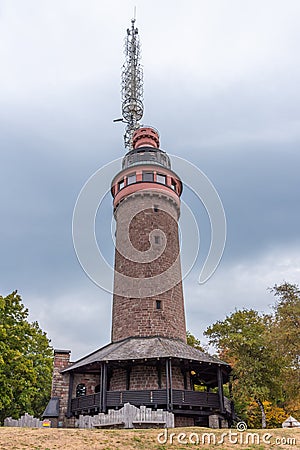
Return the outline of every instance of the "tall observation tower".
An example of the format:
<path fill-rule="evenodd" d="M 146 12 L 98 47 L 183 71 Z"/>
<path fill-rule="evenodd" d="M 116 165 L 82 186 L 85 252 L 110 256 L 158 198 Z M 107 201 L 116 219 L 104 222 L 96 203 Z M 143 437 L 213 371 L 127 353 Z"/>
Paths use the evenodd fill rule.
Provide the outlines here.
<path fill-rule="evenodd" d="M 123 159 L 122 169 L 112 181 L 112 189 L 114 212 L 116 223 L 116 238 L 112 333 L 112 342 L 135 336 L 144 337 L 157 336 L 180 339 L 186 343 L 186 334 L 179 248 L 178 221 L 180 213 L 180 196 L 183 188 L 179 176 L 172 171 L 169 157 L 159 146 L 159 134 L 154 128 L 140 126 L 138 121 L 142 119 L 143 111 L 142 95 L 143 87 L 140 60 L 138 31 L 132 20 L 132 28 L 127 30 L 126 47 L 126 61 L 123 68 L 122 87 L 123 102 L 122 106 L 123 120 L 127 125 L 124 140 L 128 151 Z"/>
<path fill-rule="evenodd" d="M 201 425 L 215 427 L 225 426 L 231 422 L 234 414 L 231 403 L 223 394 L 223 384 L 228 382 L 230 367 L 220 360 L 187 345 L 178 230 L 182 184 L 179 176 L 172 170 L 170 158 L 160 147 L 159 134 L 154 128 L 140 124 L 143 114 L 143 79 L 140 61 L 139 31 L 132 19 L 131 28 L 127 30 L 126 43 L 126 58 L 122 75 L 122 118 L 117 120 L 127 123 L 124 137 L 126 152 L 119 171 L 112 180 L 111 187 L 114 215 L 116 223 L 114 280 L 111 343 L 74 363 L 69 362 L 70 351 L 55 350 L 52 397 L 43 416 L 67 426 L 72 426 L 80 415 L 92 416 L 91 422 L 98 419 L 99 412 L 115 418 L 110 411 L 122 410 L 125 404 L 148 408 L 149 415 L 148 426 L 153 421 L 157 410 L 170 413 L 175 421 L 175 426 Z"/>

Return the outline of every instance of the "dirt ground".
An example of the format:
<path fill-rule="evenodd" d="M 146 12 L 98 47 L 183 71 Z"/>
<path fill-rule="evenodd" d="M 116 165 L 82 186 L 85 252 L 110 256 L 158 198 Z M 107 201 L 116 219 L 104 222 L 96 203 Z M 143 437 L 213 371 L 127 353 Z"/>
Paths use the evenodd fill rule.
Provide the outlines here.
<path fill-rule="evenodd" d="M 238 449 L 260 450 L 267 449 L 272 449 L 300 450 L 300 429 L 249 430 L 242 432 L 232 429 L 215 430 L 202 428 L 180 428 L 165 430 L 156 429 L 146 430 L 100 430 L 66 429 L 48 429 L 16 428 L 0 427 L 0 450 L 7 450 L 102 450 L 145 449 L 167 450 L 172 449 L 207 449 L 216 448 L 229 450 Z"/>

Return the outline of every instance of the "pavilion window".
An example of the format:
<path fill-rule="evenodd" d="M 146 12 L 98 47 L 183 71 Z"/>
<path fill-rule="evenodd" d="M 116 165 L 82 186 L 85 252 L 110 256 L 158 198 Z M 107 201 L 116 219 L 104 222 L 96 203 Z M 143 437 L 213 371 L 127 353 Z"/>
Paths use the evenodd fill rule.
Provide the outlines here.
<path fill-rule="evenodd" d="M 81 383 L 77 385 L 76 390 L 76 397 L 78 397 L 85 396 L 86 394 L 86 388 L 85 384 Z"/>

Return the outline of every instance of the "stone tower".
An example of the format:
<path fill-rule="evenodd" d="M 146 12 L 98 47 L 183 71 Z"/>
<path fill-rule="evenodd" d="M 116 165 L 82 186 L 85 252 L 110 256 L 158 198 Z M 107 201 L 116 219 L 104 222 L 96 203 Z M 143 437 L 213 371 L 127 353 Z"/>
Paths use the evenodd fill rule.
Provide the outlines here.
<path fill-rule="evenodd" d="M 115 269 L 112 322 L 112 341 L 115 342 L 125 338 L 136 336 L 140 337 L 159 336 L 171 338 L 179 338 L 186 343 L 186 332 L 180 260 L 180 251 L 178 231 L 178 222 L 180 211 L 180 197 L 182 190 L 182 184 L 179 177 L 171 169 L 170 159 L 165 152 L 159 149 L 159 135 L 153 128 L 143 127 L 134 132 L 133 139 L 133 149 L 128 152 L 123 159 L 122 169 L 113 179 L 111 192 L 114 198 L 113 204 L 116 227 Z"/>

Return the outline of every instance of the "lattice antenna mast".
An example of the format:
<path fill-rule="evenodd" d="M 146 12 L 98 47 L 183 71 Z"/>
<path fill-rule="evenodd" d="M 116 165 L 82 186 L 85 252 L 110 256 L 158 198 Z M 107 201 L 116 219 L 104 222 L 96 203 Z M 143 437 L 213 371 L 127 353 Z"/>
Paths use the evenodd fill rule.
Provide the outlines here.
<path fill-rule="evenodd" d="M 126 57 L 122 72 L 122 110 L 123 122 L 127 123 L 124 138 L 125 147 L 132 149 L 132 136 L 135 130 L 139 128 L 139 122 L 143 116 L 143 74 L 142 67 L 140 63 L 140 44 L 138 30 L 135 26 L 135 19 L 132 19 L 131 23 L 132 23 L 131 29 L 127 29 L 127 34 L 125 42 L 125 53 Z"/>

